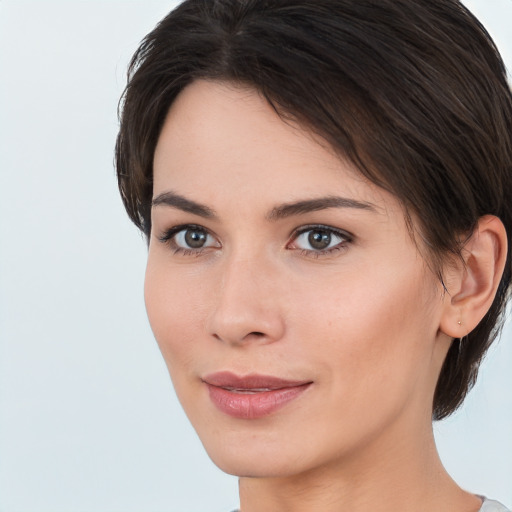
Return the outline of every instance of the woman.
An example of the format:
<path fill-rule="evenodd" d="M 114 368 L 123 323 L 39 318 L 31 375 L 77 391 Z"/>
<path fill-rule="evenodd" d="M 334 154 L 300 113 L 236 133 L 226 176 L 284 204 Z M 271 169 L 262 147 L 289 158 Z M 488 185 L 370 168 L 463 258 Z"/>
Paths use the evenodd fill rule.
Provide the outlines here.
<path fill-rule="evenodd" d="M 449 512 L 504 511 L 504 506 L 460 489 L 441 466 L 432 434 L 432 419 L 443 419 L 459 407 L 476 378 L 479 362 L 498 333 L 510 285 L 512 265 L 507 243 L 512 233 L 512 100 L 502 62 L 486 31 L 459 2 L 452 0 L 186 0 L 146 37 L 133 59 L 123 105 L 116 155 L 119 185 L 129 216 L 149 239 L 145 294 L 148 316 L 181 402 L 212 460 L 224 471 L 240 476 L 240 511 L 424 511 Z"/>

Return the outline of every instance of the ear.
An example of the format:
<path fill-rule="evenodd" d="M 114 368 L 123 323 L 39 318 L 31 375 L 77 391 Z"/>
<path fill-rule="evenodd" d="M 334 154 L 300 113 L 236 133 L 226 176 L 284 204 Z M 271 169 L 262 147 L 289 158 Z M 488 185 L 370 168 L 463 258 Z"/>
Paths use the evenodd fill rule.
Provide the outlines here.
<path fill-rule="evenodd" d="M 500 219 L 494 216 L 488 215 L 480 219 L 474 231 L 463 247 L 462 252 L 463 260 L 445 269 L 445 282 L 447 289 L 440 326 L 442 332 L 453 338 L 460 338 L 470 333 L 478 324 L 485 315 L 491 306 L 504 270 L 507 252 L 507 238 L 506 231 Z"/>

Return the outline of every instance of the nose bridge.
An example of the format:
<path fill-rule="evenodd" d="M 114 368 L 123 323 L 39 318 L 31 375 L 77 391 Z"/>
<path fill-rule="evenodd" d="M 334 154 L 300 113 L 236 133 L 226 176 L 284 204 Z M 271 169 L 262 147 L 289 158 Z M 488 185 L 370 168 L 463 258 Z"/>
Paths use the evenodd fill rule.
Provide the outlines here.
<path fill-rule="evenodd" d="M 223 261 L 219 288 L 216 292 L 215 303 L 212 313 L 210 328 L 212 335 L 225 342 L 233 344 L 238 344 L 253 340 L 269 343 L 278 339 L 284 334 L 284 322 L 279 305 L 279 295 L 276 290 L 275 281 L 276 273 L 271 262 L 261 254 L 247 254 L 244 250 L 230 255 Z"/>

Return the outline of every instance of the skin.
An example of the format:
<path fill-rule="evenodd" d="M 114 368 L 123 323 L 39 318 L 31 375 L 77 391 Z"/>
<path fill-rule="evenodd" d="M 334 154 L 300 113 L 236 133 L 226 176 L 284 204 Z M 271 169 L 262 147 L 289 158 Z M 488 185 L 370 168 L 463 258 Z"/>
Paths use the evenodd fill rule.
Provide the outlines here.
<path fill-rule="evenodd" d="M 402 209 L 395 197 L 364 180 L 349 162 L 343 161 L 307 130 L 283 121 L 257 92 L 218 82 L 196 81 L 182 92 L 170 109 L 157 145 L 154 162 L 154 200 L 145 293 L 148 316 L 181 403 L 213 461 L 224 471 L 240 476 L 241 512 L 325 511 L 477 511 L 482 504 L 478 498 L 461 490 L 446 473 L 436 452 L 431 425 L 432 398 L 440 369 L 453 336 L 461 336 L 476 320 L 471 299 L 486 281 L 475 256 L 465 271 L 453 264 L 445 277 L 454 294 L 446 294 L 407 230 Z M 255 373 L 314 383 L 299 397 L 271 415 L 252 420 L 233 418 L 218 410 L 212 403 L 202 377 L 226 369 L 240 376 Z M 336 195 L 362 206 L 325 204 L 315 211 L 289 211 L 279 216 L 283 205 Z M 319 225 L 332 227 L 330 252 L 321 252 L 309 245 L 308 234 L 297 236 L 297 230 Z M 183 225 L 201 226 L 207 243 L 201 249 L 187 247 L 183 234 L 169 235 L 169 229 Z M 483 229 L 481 240 L 492 253 L 496 240 Z M 486 287 L 491 300 L 493 283 Z M 499 244 L 493 259 L 500 258 Z"/>

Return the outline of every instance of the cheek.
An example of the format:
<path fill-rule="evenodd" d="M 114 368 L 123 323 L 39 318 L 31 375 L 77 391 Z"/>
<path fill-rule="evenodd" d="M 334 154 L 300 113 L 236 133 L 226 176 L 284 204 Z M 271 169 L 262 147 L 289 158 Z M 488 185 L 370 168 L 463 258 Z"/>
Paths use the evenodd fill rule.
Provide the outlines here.
<path fill-rule="evenodd" d="M 198 329 L 204 325 L 203 316 L 205 309 L 204 301 L 201 300 L 201 287 L 193 286 L 185 273 L 178 270 L 170 272 L 166 267 L 165 262 L 160 262 L 158 257 L 154 257 L 150 254 L 147 265 L 144 288 L 145 303 L 149 321 L 155 337 L 169 370 L 174 375 L 174 368 L 189 369 L 194 358 L 193 352 L 199 337 Z"/>
<path fill-rule="evenodd" d="M 431 346 L 429 338 L 433 340 L 437 331 L 435 319 L 435 293 L 428 288 L 433 284 L 425 282 L 425 287 L 417 287 L 421 280 L 427 281 L 423 269 L 409 268 L 375 268 L 368 271 L 348 274 L 324 283 L 322 297 L 313 297 L 304 289 L 300 295 L 308 296 L 309 300 L 302 302 L 297 316 L 303 340 L 310 340 L 311 355 L 321 364 L 330 367 L 332 379 L 345 388 L 346 382 L 350 382 L 350 393 L 373 390 L 377 395 L 397 393 L 411 385 L 420 377 L 426 366 L 424 362 L 430 356 Z"/>

